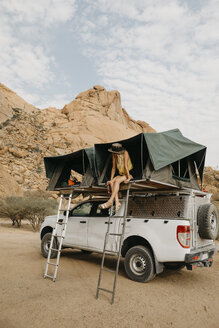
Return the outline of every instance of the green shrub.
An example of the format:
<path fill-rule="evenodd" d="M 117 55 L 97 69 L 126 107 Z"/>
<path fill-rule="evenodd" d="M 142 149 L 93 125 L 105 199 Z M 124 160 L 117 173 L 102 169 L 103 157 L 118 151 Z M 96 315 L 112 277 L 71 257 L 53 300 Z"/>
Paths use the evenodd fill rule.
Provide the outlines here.
<path fill-rule="evenodd" d="M 12 220 L 12 225 L 16 225 L 19 227 L 21 226 L 21 222 L 24 218 L 29 221 L 33 229 L 34 230 L 38 230 L 44 219 L 46 215 L 55 214 L 58 205 L 55 199 L 49 199 L 49 194 L 43 192 L 37 191 L 35 192 L 31 192 L 25 193 L 23 197 L 15 196 L 6 197 L 0 200 L 0 217 L 9 218 Z"/>
<path fill-rule="evenodd" d="M 0 217 L 6 218 L 10 218 L 12 221 L 12 225 L 17 225 L 19 228 L 21 225 L 21 221 L 24 217 L 25 211 L 25 209 L 23 205 L 23 199 L 22 197 L 14 196 L 10 196 L 12 197 L 7 197 L 5 198 L 0 200 Z"/>

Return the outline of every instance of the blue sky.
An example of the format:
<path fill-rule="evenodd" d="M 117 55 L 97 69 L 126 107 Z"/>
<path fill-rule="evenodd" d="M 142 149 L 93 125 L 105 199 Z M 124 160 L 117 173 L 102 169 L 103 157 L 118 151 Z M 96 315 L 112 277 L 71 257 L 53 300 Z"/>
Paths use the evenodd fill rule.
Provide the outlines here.
<path fill-rule="evenodd" d="M 108 90 L 116 89 L 121 93 L 122 105 L 134 119 L 144 120 L 158 131 L 162 131 L 178 127 L 185 136 L 208 147 L 206 164 L 215 167 L 219 166 L 219 149 L 218 145 L 219 131 L 219 0 L 137 0 L 79 0 L 0 0 L 0 81 L 15 91 L 29 102 L 40 108 L 51 106 L 61 108 L 79 93 L 97 84 L 103 85 Z"/>

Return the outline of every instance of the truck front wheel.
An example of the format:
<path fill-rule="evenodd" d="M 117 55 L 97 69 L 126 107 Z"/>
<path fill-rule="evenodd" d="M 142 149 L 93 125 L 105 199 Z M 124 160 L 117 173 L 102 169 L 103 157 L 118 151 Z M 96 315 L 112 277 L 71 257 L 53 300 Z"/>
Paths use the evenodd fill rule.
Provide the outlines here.
<path fill-rule="evenodd" d="M 139 245 L 131 248 L 130 248 L 126 254 L 124 264 L 126 273 L 128 277 L 132 280 L 139 282 L 147 282 L 153 279 L 155 275 L 154 265 L 154 261 L 153 256 L 149 248 Z"/>
<path fill-rule="evenodd" d="M 41 249 L 42 255 L 46 258 L 48 257 L 49 247 L 50 249 L 51 236 L 52 238 L 52 233 L 46 233 L 43 237 L 41 243 Z M 53 247 L 51 248 L 57 249 L 58 247 L 56 238 L 54 238 L 53 245 Z M 51 258 L 56 258 L 57 256 L 57 252 L 53 250 L 51 252 Z"/>

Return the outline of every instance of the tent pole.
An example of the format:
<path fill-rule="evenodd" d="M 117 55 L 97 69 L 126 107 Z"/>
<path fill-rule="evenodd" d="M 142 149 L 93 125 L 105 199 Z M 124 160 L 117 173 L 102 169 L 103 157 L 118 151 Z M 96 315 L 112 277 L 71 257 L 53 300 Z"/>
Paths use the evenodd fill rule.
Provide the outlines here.
<path fill-rule="evenodd" d="M 142 177 L 141 177 L 143 180 L 143 132 L 141 135 L 141 165 Z"/>

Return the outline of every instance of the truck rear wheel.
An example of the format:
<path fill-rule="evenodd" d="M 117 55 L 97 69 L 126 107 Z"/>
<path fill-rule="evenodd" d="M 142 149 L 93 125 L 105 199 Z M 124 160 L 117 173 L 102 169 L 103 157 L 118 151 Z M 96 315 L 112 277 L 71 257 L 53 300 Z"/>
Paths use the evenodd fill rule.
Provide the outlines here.
<path fill-rule="evenodd" d="M 206 204 L 199 206 L 199 207 L 197 215 L 197 219 L 199 228 L 199 234 L 201 238 L 206 239 L 212 239 L 212 240 L 216 239 L 218 232 L 218 222 L 217 211 L 216 207 L 212 204 Z"/>
<path fill-rule="evenodd" d="M 154 265 L 154 261 L 153 256 L 149 248 L 139 245 L 131 248 L 130 248 L 126 254 L 124 264 L 126 273 L 128 277 L 132 280 L 139 282 L 147 282 L 153 279 L 155 275 Z"/>
<path fill-rule="evenodd" d="M 50 233 L 46 233 L 43 237 L 41 243 L 41 250 L 42 254 L 46 259 L 48 256 L 48 254 L 51 240 L 52 234 Z M 57 241 L 54 237 L 53 246 L 52 248 L 56 249 L 58 248 Z M 58 252 L 54 251 L 51 251 L 51 258 L 56 258 Z"/>

